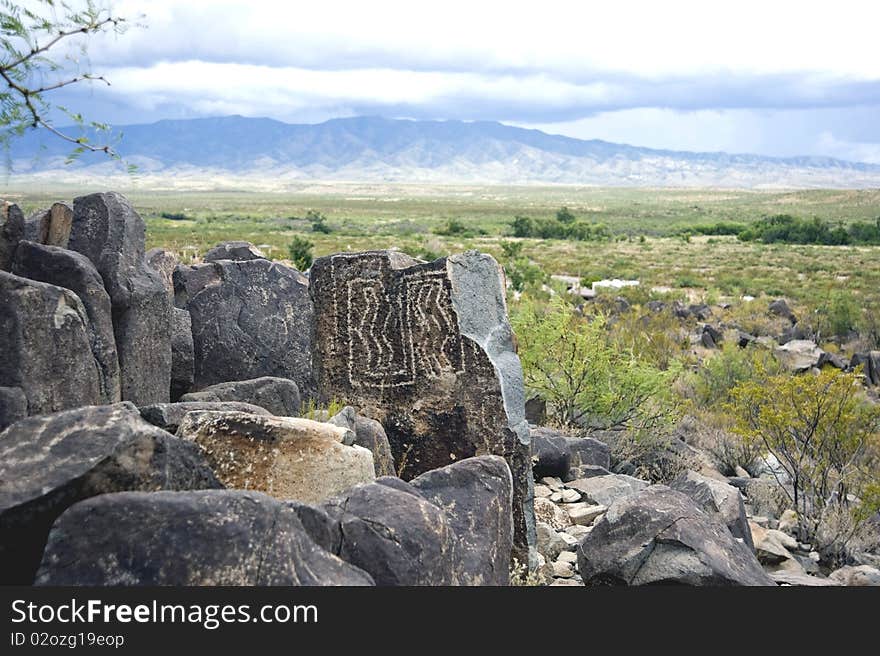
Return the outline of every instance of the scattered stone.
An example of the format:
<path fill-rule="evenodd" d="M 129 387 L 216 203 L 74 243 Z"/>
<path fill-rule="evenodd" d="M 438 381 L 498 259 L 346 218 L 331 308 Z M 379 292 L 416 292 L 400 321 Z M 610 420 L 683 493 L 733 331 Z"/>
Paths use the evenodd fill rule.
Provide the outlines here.
<path fill-rule="evenodd" d="M 770 572 L 769 575 L 775 583 L 781 586 L 810 587 L 819 587 L 838 586 L 840 583 L 828 578 L 824 578 L 810 575 L 804 572 L 795 572 L 782 570 Z"/>
<path fill-rule="evenodd" d="M 607 507 L 602 505 L 575 504 L 571 504 L 566 508 L 572 523 L 587 526 L 592 525 L 596 518 L 602 515 L 607 511 Z"/>
<path fill-rule="evenodd" d="M 30 584 L 38 565 L 50 526 L 61 513 L 76 502 L 91 496 L 126 490 L 179 490 L 221 487 L 196 446 L 178 439 L 143 420 L 134 406 L 129 403 L 84 407 L 54 414 L 27 418 L 12 425 L 0 434 L 0 583 Z"/>
<path fill-rule="evenodd" d="M 880 385 L 880 349 L 874 351 L 855 353 L 852 357 L 850 363 L 850 368 L 854 369 L 861 367 L 862 372 L 868 384 L 876 386 Z"/>
<path fill-rule="evenodd" d="M 540 482 L 548 487 L 549 487 L 551 491 L 558 492 L 563 489 L 563 484 L 560 478 L 554 477 L 543 477 Z"/>
<path fill-rule="evenodd" d="M 221 482 L 228 488 L 258 490 L 280 499 L 289 499 L 310 503 L 318 503 L 357 484 L 375 480 L 372 452 L 361 447 L 342 444 L 350 431 L 326 423 L 297 418 L 268 417 L 238 412 L 199 411 L 187 413 L 180 425 L 176 435 L 199 444 L 208 462 Z"/>
<path fill-rule="evenodd" d="M 550 524 L 538 520 L 536 523 L 536 546 L 538 553 L 542 555 L 549 561 L 555 560 L 561 552 L 567 549 L 568 544 L 563 537 L 566 534 L 557 532 Z"/>
<path fill-rule="evenodd" d="M 536 521 L 540 521 L 550 525 L 556 530 L 561 530 L 572 523 L 568 514 L 547 498 L 538 498 L 534 500 L 534 510 Z"/>
<path fill-rule="evenodd" d="M 794 560 L 789 548 L 797 549 L 797 542 L 780 531 L 763 527 L 750 520 L 749 525 L 752 535 L 756 556 L 763 565 L 776 566 L 785 561 Z"/>
<path fill-rule="evenodd" d="M 301 409 L 301 400 L 299 388 L 293 380 L 268 376 L 247 380 L 240 380 L 216 384 L 198 391 L 185 394 L 180 397 L 181 402 L 218 402 L 235 401 L 253 404 L 264 408 L 274 415 L 285 417 L 299 416 Z"/>
<path fill-rule="evenodd" d="M 869 586 L 873 587 L 880 586 L 880 570 L 868 565 L 859 565 L 857 566 L 847 565 L 835 571 L 830 575 L 830 579 L 846 586 Z"/>
<path fill-rule="evenodd" d="M 737 330 L 737 344 L 739 348 L 745 348 L 756 341 L 757 338 L 752 334 Z"/>
<path fill-rule="evenodd" d="M 309 281 L 304 275 L 292 267 L 262 259 L 243 261 L 224 260 L 192 266 L 180 266 L 175 269 L 174 278 L 176 305 L 188 310 L 191 316 L 195 356 L 195 388 L 200 389 L 220 383 L 269 376 L 291 379 L 296 382 L 300 392 L 310 398 L 313 385 L 311 372 L 313 311 L 309 295 Z"/>
<path fill-rule="evenodd" d="M 343 398 L 356 407 L 372 409 L 370 414 L 384 426 L 402 477 L 408 479 L 451 462 L 478 455 L 500 455 L 508 462 L 514 481 L 515 556 L 521 563 L 529 560 L 528 551 L 534 544 L 533 487 L 522 372 L 507 318 L 502 270 L 492 257 L 472 251 L 424 264 L 394 251 L 338 254 L 317 259 L 309 272 L 316 319 L 315 376 L 322 399 Z"/>
<path fill-rule="evenodd" d="M 541 497 L 550 497 L 553 493 L 550 487 L 542 484 L 536 484 L 534 488 L 534 494 L 536 498 Z"/>
<path fill-rule="evenodd" d="M 591 527 L 580 525 L 575 524 L 565 528 L 564 533 L 576 539 L 582 537 L 591 531 Z"/>
<path fill-rule="evenodd" d="M 185 416 L 190 412 L 211 411 L 240 412 L 263 416 L 272 416 L 270 412 L 258 406 L 240 402 L 179 402 L 175 403 L 156 404 L 140 408 L 140 414 L 148 422 L 172 434 L 176 433 Z"/>
<path fill-rule="evenodd" d="M 557 560 L 552 563 L 553 571 L 553 576 L 557 578 L 572 578 L 575 573 L 571 563 Z"/>
<path fill-rule="evenodd" d="M 810 340 L 794 339 L 774 349 L 774 354 L 784 368 L 793 373 L 801 373 L 820 366 L 827 354 Z"/>
<path fill-rule="evenodd" d="M 255 246 L 249 242 L 243 241 L 231 241 L 221 243 L 207 251 L 202 259 L 206 262 L 212 262 L 224 260 L 241 261 L 245 261 L 259 259 L 266 259 L 265 255 Z"/>
<path fill-rule="evenodd" d="M 725 524 L 735 538 L 741 538 L 750 549 L 755 549 L 745 510 L 742 496 L 738 489 L 725 482 L 712 479 L 692 471 L 688 471 L 678 477 L 670 483 L 670 487 L 687 495 L 709 514 L 715 516 Z"/>
<path fill-rule="evenodd" d="M 102 390 L 100 369 L 92 353 L 91 326 L 86 310 L 78 296 L 69 290 L 0 271 L 0 351 L 3 361 L 0 367 L 0 387 L 19 388 L 27 398 L 27 413 L 31 415 L 44 414 L 81 406 L 104 403 L 106 399 Z"/>
<path fill-rule="evenodd" d="M 169 401 L 171 369 L 171 306 L 160 276 L 145 262 L 145 226 L 143 220 L 122 195 L 112 192 L 75 198 L 72 228 L 68 248 L 87 256 L 100 274 L 112 304 L 113 324 L 121 377 L 121 397 L 139 406 Z"/>
<path fill-rule="evenodd" d="M 617 500 L 635 494 L 650 485 L 646 482 L 623 474 L 611 474 L 611 475 L 578 480 L 567 483 L 568 487 L 575 489 L 582 493 L 586 501 L 596 505 L 601 505 L 609 507 Z"/>
<path fill-rule="evenodd" d="M 716 349 L 721 341 L 722 339 L 722 333 L 718 330 L 709 324 L 704 324 L 700 336 L 701 341 L 704 347 L 711 349 Z"/>
<path fill-rule="evenodd" d="M 86 324 L 92 354 L 98 366 L 101 403 L 115 403 L 121 401 L 121 381 L 114 332 L 110 298 L 105 289 L 100 275 L 90 260 L 81 254 L 55 246 L 48 246 L 28 241 L 21 241 L 17 249 L 12 266 L 12 272 L 21 277 L 68 289 L 78 296 L 84 307 L 88 320 Z"/>
<path fill-rule="evenodd" d="M 424 497 L 444 511 L 457 538 L 455 571 L 459 585 L 508 585 L 513 541 L 512 510 L 512 478 L 506 461 L 499 456 L 488 455 L 469 458 L 423 474 L 411 480 L 411 485 Z"/>
<path fill-rule="evenodd" d="M 564 489 L 561 493 L 561 502 L 572 504 L 577 502 L 581 500 L 581 495 L 576 490 L 570 489 Z"/>
<path fill-rule="evenodd" d="M 573 549 L 579 543 L 578 537 L 569 532 L 573 527 L 566 527 L 563 532 L 559 532 L 558 534 L 563 541 L 565 542 L 568 549 Z M 579 527 L 582 528 L 590 528 L 588 527 Z M 584 532 L 581 536 L 585 534 Z"/>
<path fill-rule="evenodd" d="M 325 551 L 312 540 L 293 509 L 263 494 L 233 490 L 213 490 L 196 492 L 126 492 L 102 495 L 76 504 L 61 516 L 52 529 L 36 581 L 37 585 L 146 586 L 217 586 L 370 585 L 374 582 L 368 574 Z"/>
<path fill-rule="evenodd" d="M 786 509 L 780 516 L 778 522 L 777 529 L 782 532 L 792 536 L 796 536 L 798 531 L 799 524 L 798 519 L 798 515 L 796 511 L 792 509 Z"/>
<path fill-rule="evenodd" d="M 445 513 L 420 495 L 412 486 L 396 478 L 384 477 L 373 483 L 355 486 L 339 497 L 328 500 L 321 506 L 341 527 L 341 544 L 337 555 L 347 562 L 368 572 L 379 586 L 415 585 L 455 585 L 458 581 L 456 543 L 458 538 Z"/>
<path fill-rule="evenodd" d="M 764 572 L 751 550 L 733 537 L 725 526 L 702 510 L 685 495 L 661 485 L 655 485 L 617 501 L 583 539 L 578 548 L 578 569 L 586 584 L 634 585 L 666 583 L 697 585 L 773 585 L 772 581 Z"/>
<path fill-rule="evenodd" d="M 542 478 L 547 476 L 565 479 L 568 473 L 571 461 L 571 454 L 566 441 L 564 437 L 554 432 L 544 428 L 532 428 L 530 432 L 531 438 L 532 470 L 535 478 Z"/>
<path fill-rule="evenodd" d="M 797 319 L 785 300 L 786 299 L 778 299 L 771 302 L 768 307 L 769 313 L 789 320 L 792 325 L 797 324 Z"/>
<path fill-rule="evenodd" d="M 577 561 L 577 556 L 575 552 L 569 551 L 562 551 L 557 558 L 557 561 L 565 562 L 575 566 Z"/>

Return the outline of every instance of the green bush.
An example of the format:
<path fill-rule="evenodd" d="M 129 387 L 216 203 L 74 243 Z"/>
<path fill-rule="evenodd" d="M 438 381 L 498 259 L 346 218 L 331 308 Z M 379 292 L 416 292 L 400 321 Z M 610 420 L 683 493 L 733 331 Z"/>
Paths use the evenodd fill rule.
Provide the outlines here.
<path fill-rule="evenodd" d="M 305 271 L 310 268 L 313 262 L 313 257 L 312 253 L 313 243 L 299 236 L 294 236 L 288 247 L 289 257 L 299 271 Z"/>
<path fill-rule="evenodd" d="M 664 372 L 622 349 L 609 337 L 604 316 L 598 315 L 588 319 L 578 315 L 559 295 L 544 307 L 526 297 L 512 309 L 511 321 L 517 336 L 526 385 L 530 392 L 546 400 L 551 417 L 559 425 L 583 429 L 624 429 L 636 431 L 648 430 L 667 424 L 678 410 L 671 385 L 679 372 L 674 367 Z"/>

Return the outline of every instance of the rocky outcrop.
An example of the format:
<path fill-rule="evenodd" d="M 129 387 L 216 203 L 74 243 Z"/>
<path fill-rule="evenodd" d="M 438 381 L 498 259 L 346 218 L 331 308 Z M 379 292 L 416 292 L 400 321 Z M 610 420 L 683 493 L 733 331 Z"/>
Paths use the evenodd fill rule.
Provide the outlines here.
<path fill-rule="evenodd" d="M 202 411 L 187 413 L 179 427 L 176 435 L 199 444 L 216 475 L 226 487 L 261 491 L 280 499 L 290 499 L 310 503 L 318 503 L 355 485 L 375 479 L 372 453 L 361 447 L 344 445 L 343 441 L 352 442 L 350 431 L 325 423 L 296 418 L 267 417 L 237 412 Z"/>
<path fill-rule="evenodd" d="M 504 459 L 498 456 L 479 456 L 424 473 L 411 481 L 411 485 L 424 497 L 444 511 L 457 538 L 454 567 L 458 585 L 508 585 L 513 537 L 512 514 L 512 480 L 509 468 Z"/>
<path fill-rule="evenodd" d="M 289 379 L 267 376 L 249 380 L 239 380 L 210 386 L 198 392 L 192 392 L 181 396 L 180 400 L 187 402 L 229 402 L 234 401 L 248 403 L 262 407 L 277 416 L 298 416 L 301 411 L 302 402 L 297 384 Z"/>
<path fill-rule="evenodd" d="M 138 405 L 168 402 L 171 376 L 171 305 L 160 277 L 146 262 L 144 247 L 144 222 L 122 195 L 111 192 L 79 197 L 74 200 L 74 214 L 68 248 L 84 255 L 93 263 L 100 274 L 111 301 L 115 339 L 121 374 L 121 397 Z"/>
<path fill-rule="evenodd" d="M 627 475 L 619 474 L 610 474 L 571 481 L 565 484 L 569 487 L 581 493 L 585 500 L 591 503 L 609 507 L 617 501 L 636 494 L 648 486 L 647 482 Z"/>
<path fill-rule="evenodd" d="M 27 398 L 21 387 L 0 387 L 0 431 L 12 424 L 28 416 L 28 403 Z"/>
<path fill-rule="evenodd" d="M 22 277 L 66 288 L 75 293 L 82 303 L 88 317 L 87 328 L 92 354 L 98 366 L 101 403 L 115 403 L 121 401 L 121 385 L 119 365 L 116 348 L 110 298 L 106 292 L 100 275 L 90 260 L 76 252 L 53 246 L 47 246 L 28 241 L 21 241 L 17 249 L 12 266 L 13 273 Z"/>
<path fill-rule="evenodd" d="M 112 405 L 85 407 L 19 421 L 0 433 L 0 583 L 30 584 L 39 562 L 50 526 L 61 513 L 76 502 L 96 495 L 125 490 L 179 490 L 221 487 L 195 445 L 178 439 L 143 420 L 135 407 L 128 403 Z"/>
<path fill-rule="evenodd" d="M 315 260 L 310 272 L 311 293 L 315 306 L 314 366 L 319 392 L 323 399 L 342 398 L 383 425 L 403 478 L 410 479 L 422 473 L 474 455 L 501 455 L 507 462 L 513 474 L 515 543 L 520 562 L 526 562 L 528 547 L 535 544 L 528 425 L 525 420 L 522 374 L 506 312 L 502 270 L 491 257 L 471 252 L 423 264 L 394 251 L 339 254 Z"/>
<path fill-rule="evenodd" d="M 148 586 L 218 586 L 372 585 L 371 576 L 322 549 L 312 540 L 295 511 L 283 503 L 259 493 L 227 490 L 192 492 L 127 492 L 103 495 L 76 504 L 61 516 L 52 528 L 36 580 L 37 585 Z"/>
<path fill-rule="evenodd" d="M 354 444 L 367 449 L 372 453 L 377 477 L 384 476 L 396 476 L 396 469 L 389 441 L 383 427 L 378 421 L 365 417 L 357 416 L 355 426 L 355 437 Z"/>
<path fill-rule="evenodd" d="M 855 370 L 860 367 L 867 383 L 876 386 L 880 386 L 880 349 L 872 351 L 857 353 L 852 356 L 850 363 L 850 367 Z"/>
<path fill-rule="evenodd" d="M 0 271 L 0 350 L 3 360 L 0 370 L 0 387 L 17 388 L 27 397 L 27 415 L 44 414 L 85 405 L 105 403 L 106 398 L 102 384 L 102 372 L 93 355 L 92 325 L 85 308 L 76 294 L 66 289 Z"/>
<path fill-rule="evenodd" d="M 25 220 L 24 234 L 23 239 L 39 244 L 67 248 L 73 221 L 73 209 L 65 203 L 56 202 L 48 209 L 37 211 Z"/>
<path fill-rule="evenodd" d="M 774 354 L 784 368 L 793 373 L 801 373 L 822 365 L 827 354 L 810 340 L 794 339 L 774 349 Z"/>
<path fill-rule="evenodd" d="M 764 572 L 750 549 L 733 538 L 726 526 L 707 514 L 685 495 L 661 485 L 655 485 L 615 502 L 581 542 L 577 550 L 579 571 L 586 585 L 632 585 L 655 584 L 718 585 L 773 585 L 773 581 Z"/>
<path fill-rule="evenodd" d="M 187 310 L 191 314 L 195 359 L 195 390 L 221 383 L 270 376 L 295 380 L 301 393 L 309 396 L 312 388 L 311 361 L 312 304 L 309 300 L 309 280 L 294 268 L 262 259 L 244 261 L 223 260 L 192 266 L 178 266 L 174 273 L 176 305 Z"/>
<path fill-rule="evenodd" d="M 148 263 L 159 275 L 170 301 L 174 303 L 174 292 L 173 275 L 174 271 L 180 263 L 176 255 L 173 253 L 161 248 L 156 248 L 148 250 L 145 254 L 145 257 Z"/>
<path fill-rule="evenodd" d="M 456 549 L 457 536 L 444 512 L 419 494 L 412 486 L 396 478 L 384 477 L 373 483 L 356 486 L 341 496 L 327 501 L 321 506 L 340 527 L 341 542 L 337 554 L 345 561 L 369 573 L 379 586 L 400 586 L 452 585 L 457 582 L 456 569 L 457 560 Z"/>
<path fill-rule="evenodd" d="M 742 496 L 738 489 L 722 481 L 712 479 L 692 471 L 688 471 L 675 479 L 670 485 L 671 488 L 683 493 L 689 497 L 708 513 L 716 517 L 725 524 L 735 538 L 740 538 L 750 549 L 755 550 Z"/>
<path fill-rule="evenodd" d="M 266 259 L 264 254 L 250 242 L 242 241 L 230 241 L 221 243 L 207 251 L 203 257 L 204 262 L 212 262 L 224 260 L 239 261 L 245 261 L 257 259 Z"/>

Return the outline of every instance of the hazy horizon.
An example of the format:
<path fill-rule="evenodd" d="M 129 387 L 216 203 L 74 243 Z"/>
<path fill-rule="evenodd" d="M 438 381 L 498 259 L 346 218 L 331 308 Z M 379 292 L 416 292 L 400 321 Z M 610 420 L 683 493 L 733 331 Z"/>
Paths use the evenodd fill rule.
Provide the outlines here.
<path fill-rule="evenodd" d="M 144 23 L 121 35 L 106 35 L 89 41 L 90 69 L 109 78 L 113 85 L 76 85 L 54 96 L 57 103 L 114 124 L 141 124 L 166 119 L 233 115 L 271 118 L 289 123 L 319 123 L 330 119 L 365 115 L 428 120 L 490 120 L 565 136 L 679 151 L 749 153 L 773 157 L 826 156 L 855 162 L 880 163 L 880 68 L 875 61 L 873 27 L 880 22 L 880 6 L 842 0 L 831 14 L 819 3 L 746 1 L 736 4 L 621 2 L 611 6 L 589 6 L 575 2 L 551 1 L 525 11 L 509 3 L 452 1 L 438 7 L 387 0 L 374 3 L 332 2 L 300 7 L 278 2 L 247 3 L 242 0 L 194 0 L 190 2 L 123 0 L 113 3 L 115 12 Z"/>

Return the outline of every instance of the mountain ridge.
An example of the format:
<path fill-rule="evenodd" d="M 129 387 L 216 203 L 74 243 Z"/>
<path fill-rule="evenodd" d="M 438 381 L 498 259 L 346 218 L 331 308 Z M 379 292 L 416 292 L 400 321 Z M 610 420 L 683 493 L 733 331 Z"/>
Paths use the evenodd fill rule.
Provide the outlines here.
<path fill-rule="evenodd" d="M 880 186 L 880 165 L 847 161 L 823 156 L 772 157 L 744 153 L 696 152 L 648 148 L 593 139 L 585 140 L 487 121 L 421 121 L 375 117 L 336 118 L 317 124 L 290 124 L 268 118 L 234 116 L 162 120 L 152 123 L 117 127 L 124 137 L 117 147 L 124 160 L 151 174 L 224 174 L 251 177 L 263 175 L 291 179 L 337 179 L 390 181 L 541 184 L 550 183 L 620 186 L 861 187 Z M 72 166 L 64 165 L 72 145 L 34 130 L 12 144 L 9 153 L 15 174 L 75 171 L 79 174 L 105 175 L 115 167 L 101 154 L 83 153 Z"/>

